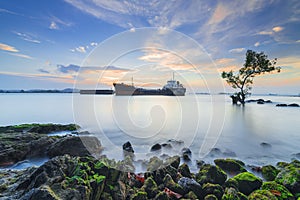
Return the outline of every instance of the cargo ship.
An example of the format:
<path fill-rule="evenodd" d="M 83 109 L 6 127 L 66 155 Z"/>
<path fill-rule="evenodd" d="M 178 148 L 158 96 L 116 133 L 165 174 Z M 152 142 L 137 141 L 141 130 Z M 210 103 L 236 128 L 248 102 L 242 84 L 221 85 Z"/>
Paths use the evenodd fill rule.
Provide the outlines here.
<path fill-rule="evenodd" d="M 186 91 L 186 89 L 180 82 L 175 80 L 173 74 L 173 79 L 166 82 L 168 83 L 162 87 L 164 88 L 158 89 L 150 89 L 135 87 L 132 80 L 132 84 L 117 83 L 113 83 L 113 85 L 115 89 L 115 95 L 121 96 L 121 95 L 125 96 L 140 95 L 156 95 L 175 96 L 184 96 Z"/>

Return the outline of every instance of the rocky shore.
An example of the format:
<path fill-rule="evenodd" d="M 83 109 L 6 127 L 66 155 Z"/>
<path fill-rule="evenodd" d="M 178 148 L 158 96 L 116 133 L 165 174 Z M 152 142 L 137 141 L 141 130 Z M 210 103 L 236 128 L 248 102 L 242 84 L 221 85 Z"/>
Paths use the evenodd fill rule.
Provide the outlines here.
<path fill-rule="evenodd" d="M 47 156 L 51 159 L 39 167 L 32 167 L 22 170 L 14 170 L 4 169 L 0 170 L 0 199 L 7 199 L 37 200 L 41 199 L 52 200 L 62 199 L 67 200 L 86 199 L 132 199 L 136 200 L 149 199 L 200 199 L 211 200 L 268 199 L 280 200 L 287 199 L 300 199 L 300 161 L 294 159 L 291 163 L 280 162 L 275 165 L 257 166 L 248 169 L 242 161 L 228 158 L 215 159 L 213 164 L 209 164 L 202 161 L 197 162 L 198 170 L 194 174 L 187 163 L 190 158 L 190 152 L 189 148 L 182 149 L 182 156 L 167 157 L 163 160 L 155 156 L 144 162 L 147 169 L 144 173 L 135 173 L 134 156 L 135 151 L 129 141 L 123 144 L 124 160 L 116 161 L 100 154 L 103 148 L 99 140 L 89 135 L 79 136 L 49 136 L 48 134 L 54 131 L 69 131 L 76 135 L 80 132 L 77 125 L 61 125 L 49 124 L 45 125 L 29 124 L 17 126 L 0 127 L 0 166 L 6 166 L 31 157 Z M 168 144 L 155 144 L 151 150 L 156 151 Z"/>

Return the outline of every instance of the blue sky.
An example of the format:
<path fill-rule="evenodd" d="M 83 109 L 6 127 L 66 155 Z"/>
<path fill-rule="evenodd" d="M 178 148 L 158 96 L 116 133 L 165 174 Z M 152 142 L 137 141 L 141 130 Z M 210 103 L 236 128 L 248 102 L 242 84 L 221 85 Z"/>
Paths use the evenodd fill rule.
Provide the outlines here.
<path fill-rule="evenodd" d="M 300 2 L 296 0 L 251 1 L 201 1 L 183 0 L 173 1 L 151 0 L 147 1 L 67 0 L 44 1 L 28 0 L 11 0 L 9 1 L 0 1 L 0 82 L 0 89 L 66 88 L 76 86 L 80 88 L 110 87 L 113 81 L 129 81 L 133 75 L 137 85 L 153 87 L 161 87 L 170 76 L 172 71 L 176 71 L 177 77 L 189 88 L 197 91 L 218 90 L 223 90 L 219 73 L 223 70 L 237 69 L 243 64 L 246 50 L 264 51 L 271 58 L 278 58 L 278 66 L 282 66 L 282 73 L 267 75 L 255 79 L 254 93 L 289 93 L 296 94 L 300 93 Z M 127 54 L 118 56 L 115 52 L 122 52 L 127 49 Z M 225 85 L 226 92 L 232 90 Z M 146 27 L 153 27 L 153 29 L 143 29 Z M 197 49 L 196 43 L 202 48 Z M 113 60 L 106 60 L 112 56 Z M 140 49 L 134 50 L 135 46 Z"/>

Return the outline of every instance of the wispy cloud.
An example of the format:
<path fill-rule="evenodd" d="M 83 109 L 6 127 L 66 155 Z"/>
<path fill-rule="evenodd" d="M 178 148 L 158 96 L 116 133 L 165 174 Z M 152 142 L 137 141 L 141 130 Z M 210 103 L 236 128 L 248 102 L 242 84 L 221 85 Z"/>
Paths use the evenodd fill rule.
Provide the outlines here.
<path fill-rule="evenodd" d="M 277 27 L 273 27 L 272 30 L 275 32 L 279 32 L 283 30 L 284 28 L 280 26 L 275 26 Z"/>
<path fill-rule="evenodd" d="M 19 53 L 7 53 L 13 56 L 24 58 L 29 59 L 33 59 L 33 57 L 31 57 L 31 56 Z"/>
<path fill-rule="evenodd" d="M 49 26 L 49 29 L 56 30 L 60 29 L 59 28 L 57 24 L 55 23 L 57 22 L 52 21 Z"/>
<path fill-rule="evenodd" d="M 241 53 L 245 51 L 245 48 L 235 48 L 228 51 L 231 53 Z"/>
<path fill-rule="evenodd" d="M 40 43 L 42 42 L 34 38 L 35 37 L 29 34 L 18 32 L 14 31 L 13 33 L 14 33 L 20 37 L 18 38 L 21 38 L 23 40 L 34 43 Z"/>
<path fill-rule="evenodd" d="M 260 42 L 257 42 L 253 45 L 256 47 L 260 46 Z"/>
<path fill-rule="evenodd" d="M 19 50 L 12 46 L 6 44 L 0 43 L 0 50 L 11 52 L 19 52 Z"/>

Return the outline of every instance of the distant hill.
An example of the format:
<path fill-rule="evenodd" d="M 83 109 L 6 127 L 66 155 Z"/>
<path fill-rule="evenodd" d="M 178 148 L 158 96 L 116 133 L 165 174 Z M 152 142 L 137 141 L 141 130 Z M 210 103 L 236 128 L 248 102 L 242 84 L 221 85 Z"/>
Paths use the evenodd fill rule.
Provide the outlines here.
<path fill-rule="evenodd" d="M 24 90 L 0 90 L 0 93 L 79 93 L 80 90 L 79 89 L 67 88 L 65 89 L 60 90 L 56 89 L 40 89 Z"/>

